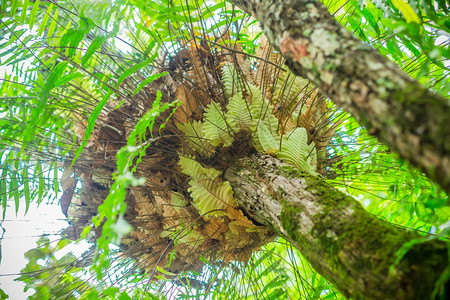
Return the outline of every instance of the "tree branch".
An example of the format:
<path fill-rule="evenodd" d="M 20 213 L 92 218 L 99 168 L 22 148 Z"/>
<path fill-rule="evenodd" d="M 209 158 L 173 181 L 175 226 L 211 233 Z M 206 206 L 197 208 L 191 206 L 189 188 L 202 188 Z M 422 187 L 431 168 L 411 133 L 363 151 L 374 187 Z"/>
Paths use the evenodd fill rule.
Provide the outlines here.
<path fill-rule="evenodd" d="M 392 225 L 366 212 L 359 202 L 328 185 L 320 178 L 298 172 L 270 156 L 258 154 L 248 158 L 240 159 L 238 163 L 226 171 L 225 178 L 231 183 L 237 200 L 255 220 L 270 227 L 276 232 L 283 236 L 297 248 L 316 270 L 336 286 L 345 296 L 356 299 L 366 298 L 371 299 L 429 299 L 437 281 L 448 264 L 448 251 L 445 243 L 437 240 L 430 240 L 417 234 Z M 414 244 L 396 265 L 396 253 L 407 243 Z"/>
<path fill-rule="evenodd" d="M 373 49 L 359 40 L 338 23 L 323 4 L 318 0 L 229 0 L 258 19 L 265 33 L 274 47 L 280 51 L 290 69 L 296 74 L 310 80 L 336 104 L 349 112 L 374 135 L 405 159 L 423 171 L 442 186 L 448 193 L 450 190 L 450 105 L 448 100 L 434 93 L 411 78 L 386 58 L 381 56 Z"/>

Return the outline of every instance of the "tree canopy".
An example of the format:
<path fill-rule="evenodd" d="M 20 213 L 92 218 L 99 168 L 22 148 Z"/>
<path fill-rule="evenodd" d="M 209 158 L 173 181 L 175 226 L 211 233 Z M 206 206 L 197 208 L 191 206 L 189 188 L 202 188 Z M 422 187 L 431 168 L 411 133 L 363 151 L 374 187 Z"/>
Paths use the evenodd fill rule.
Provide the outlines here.
<path fill-rule="evenodd" d="M 446 259 L 450 210 L 447 193 L 449 184 L 448 99 L 450 88 L 448 72 L 450 23 L 446 1 L 322 1 L 328 10 L 318 10 L 319 1 L 310 1 L 296 11 L 301 1 L 245 1 L 162 0 L 158 1 L 23 1 L 1 1 L 0 20 L 1 99 L 0 200 L 3 210 L 18 209 L 22 198 L 27 210 L 31 202 L 58 201 L 71 224 L 56 243 L 44 237 L 25 255 L 29 262 L 19 278 L 34 292 L 33 299 L 85 298 L 154 299 L 167 298 L 258 299 L 373 298 L 381 294 L 350 292 L 364 280 L 357 270 L 377 270 L 372 261 L 353 267 L 352 283 L 337 280 L 330 270 L 352 260 L 345 251 L 327 252 L 321 265 L 305 251 L 321 253 L 312 242 L 299 243 L 256 213 L 246 199 L 268 195 L 281 202 L 286 201 L 283 192 L 289 182 L 273 186 L 266 169 L 250 175 L 248 168 L 257 170 L 262 164 L 235 163 L 256 154 L 274 166 L 284 160 L 285 164 L 276 175 L 307 182 L 310 175 L 320 181 L 305 188 L 334 187 L 342 202 L 329 206 L 334 209 L 347 203 L 344 193 L 360 201 L 374 225 L 381 219 L 403 229 L 398 236 L 386 224 L 386 239 L 374 239 L 377 234 L 357 222 L 346 230 L 358 229 L 362 240 L 355 240 L 351 248 L 371 249 L 370 243 L 391 243 L 387 274 L 380 275 L 380 280 L 396 278 L 406 260 L 412 265 L 436 259 L 432 269 L 440 270 L 430 296 L 445 298 L 445 286 L 450 274 Z M 69 249 L 75 239 L 85 239 L 93 246 L 80 257 L 70 254 L 57 258 L 56 252 Z M 329 209 L 328 220 L 313 228 L 331 236 L 339 221 Z M 253 183 L 267 187 L 263 192 L 241 193 Z M 329 35 L 324 26 L 342 26 L 342 35 Z M 303 219 L 298 208 L 290 220 Z M 376 50 L 383 58 L 363 56 Z M 347 205 L 359 212 L 360 206 Z"/>

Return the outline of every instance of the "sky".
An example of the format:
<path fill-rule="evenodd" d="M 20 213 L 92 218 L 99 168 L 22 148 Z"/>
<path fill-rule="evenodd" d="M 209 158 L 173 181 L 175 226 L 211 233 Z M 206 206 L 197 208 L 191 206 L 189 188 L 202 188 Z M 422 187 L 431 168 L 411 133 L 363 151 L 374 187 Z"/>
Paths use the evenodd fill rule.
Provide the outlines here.
<path fill-rule="evenodd" d="M 20 203 L 17 217 L 14 208 L 14 203 L 11 203 L 6 212 L 5 220 L 1 223 L 5 231 L 1 244 L 0 283 L 0 287 L 5 293 L 9 295 L 11 300 L 21 300 L 33 293 L 23 293 L 24 283 L 14 281 L 21 269 L 25 267 L 27 261 L 24 256 L 25 252 L 35 247 L 37 241 L 42 234 L 49 234 L 49 240 L 57 242 L 60 238 L 58 231 L 68 226 L 66 219 L 57 203 L 41 203 L 38 207 L 36 203 L 31 203 L 30 208 L 24 217 L 25 207 L 25 202 Z M 0 236 L 2 231 L 0 227 Z"/>

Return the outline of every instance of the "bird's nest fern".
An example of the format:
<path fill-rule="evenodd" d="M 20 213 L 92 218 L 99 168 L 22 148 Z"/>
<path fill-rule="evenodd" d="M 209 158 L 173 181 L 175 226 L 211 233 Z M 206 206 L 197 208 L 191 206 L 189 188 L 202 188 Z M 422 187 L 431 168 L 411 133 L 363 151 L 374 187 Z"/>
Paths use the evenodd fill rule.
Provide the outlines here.
<path fill-rule="evenodd" d="M 149 145 L 135 159 L 135 176 L 146 178 L 145 185 L 128 187 L 125 201 L 127 206 L 124 218 L 132 227 L 132 231 L 122 239 L 120 246 L 125 255 L 134 259 L 137 267 L 150 273 L 163 270 L 168 274 L 176 274 L 184 270 L 199 270 L 205 262 L 227 262 L 231 260 L 246 261 L 251 253 L 274 238 L 275 234 L 268 228 L 256 222 L 240 208 L 234 196 L 232 186 L 221 177 L 227 167 L 242 156 L 258 152 L 271 154 L 293 165 L 298 170 L 318 175 L 322 174 L 327 161 L 327 147 L 336 126 L 330 122 L 330 115 L 326 100 L 308 83 L 283 70 L 279 55 L 273 52 L 265 40 L 261 39 L 257 55 L 264 58 L 257 60 L 249 60 L 236 43 L 226 35 L 210 44 L 204 39 L 194 39 L 185 43 L 177 53 L 161 61 L 161 66 L 151 74 L 154 78 L 134 96 L 132 102 L 111 101 L 99 117 L 83 153 L 72 168 L 67 167 L 62 180 L 65 202 L 72 202 L 67 213 L 73 225 L 64 231 L 66 236 L 79 237 L 82 230 L 97 213 L 97 209 L 107 196 L 111 186 L 117 152 L 131 136 L 139 119 L 147 113 L 156 99 L 165 103 L 180 102 L 176 111 L 168 110 L 156 119 L 151 131 L 141 134 Z M 132 80 L 146 81 L 142 74 L 126 80 L 121 85 L 136 85 Z M 83 182 L 81 190 L 73 195 L 77 179 Z M 94 239 L 100 235 L 101 225 L 94 232 Z M 79 128 L 77 133 L 81 141 L 83 133 Z M 163 72 L 164 76 L 154 75 Z"/>

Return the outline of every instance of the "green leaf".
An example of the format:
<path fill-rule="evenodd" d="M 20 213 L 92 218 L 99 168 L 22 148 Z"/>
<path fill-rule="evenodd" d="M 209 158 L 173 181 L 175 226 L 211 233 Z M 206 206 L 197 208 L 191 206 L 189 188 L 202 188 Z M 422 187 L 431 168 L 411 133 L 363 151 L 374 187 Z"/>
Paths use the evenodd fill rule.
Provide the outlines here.
<path fill-rule="evenodd" d="M 18 184 L 17 175 L 18 175 L 16 170 L 14 170 L 11 175 L 11 179 L 9 193 L 13 195 L 13 197 L 15 205 L 15 210 L 17 216 L 17 214 L 19 209 L 20 199 L 19 188 Z"/>
<path fill-rule="evenodd" d="M 145 86 L 149 83 L 153 82 L 155 80 L 164 76 L 168 74 L 168 72 L 161 72 L 163 73 L 158 73 L 150 76 L 148 77 L 137 86 L 133 93 L 133 97 L 134 96 Z"/>
<path fill-rule="evenodd" d="M 270 133 L 270 132 L 267 127 L 263 122 L 259 122 L 258 127 L 258 139 L 261 146 L 266 153 L 276 153 L 279 147 L 279 137 L 277 142 L 276 138 Z"/>
<path fill-rule="evenodd" d="M 25 23 L 26 15 L 27 17 L 27 12 L 29 4 L 29 0 L 25 0 L 22 6 L 22 10 L 20 19 L 20 23 L 23 24 Z"/>
<path fill-rule="evenodd" d="M 53 174 L 53 192 L 57 195 L 59 191 L 59 181 L 58 172 L 57 161 L 53 161 L 55 162 L 52 162 Z"/>
<path fill-rule="evenodd" d="M 54 32 L 55 31 L 58 18 L 58 10 L 55 10 L 55 12 L 52 18 L 52 22 L 51 22 L 49 27 L 48 28 L 47 35 L 48 37 L 52 37 Z M 54 44 L 58 44 L 55 42 L 58 40 L 55 40 Z"/>
<path fill-rule="evenodd" d="M 61 249 L 62 249 L 68 245 L 72 243 L 72 241 L 68 239 L 62 239 L 58 241 L 56 247 L 55 246 L 55 251 L 57 251 Z"/>
<path fill-rule="evenodd" d="M 183 156 L 181 156 L 179 162 L 179 164 L 182 170 L 182 173 L 187 175 L 192 179 L 198 181 L 206 177 L 207 178 L 213 180 L 215 180 L 220 174 L 221 176 L 221 172 L 213 168 L 205 168 L 198 162 L 191 158 Z"/>
<path fill-rule="evenodd" d="M 110 92 L 106 94 L 93 110 L 88 119 L 88 124 L 85 131 L 82 141 L 75 154 L 74 158 L 70 167 L 73 167 L 74 164 L 77 159 L 81 154 L 90 137 L 95 125 L 95 123 L 104 106 L 105 106 L 108 101 L 113 93 L 113 91 L 110 91 Z"/>
<path fill-rule="evenodd" d="M 236 207 L 236 201 L 233 196 L 233 189 L 228 181 L 223 182 L 212 180 L 206 177 L 199 180 L 193 180 L 189 181 L 190 186 L 188 189 L 193 199 L 193 204 L 201 214 L 207 218 L 211 218 L 214 216 L 221 216 L 226 215 L 226 209 L 229 207 Z"/>
<path fill-rule="evenodd" d="M 88 31 L 69 28 L 65 34 L 61 38 L 59 47 L 61 48 L 61 51 L 64 51 L 67 46 L 66 52 L 69 57 L 74 57 L 76 53 L 77 49 L 77 48 L 84 37 L 88 32 Z"/>
<path fill-rule="evenodd" d="M 32 10 L 30 14 L 29 24 L 29 28 L 32 29 L 32 27 L 33 27 L 36 15 L 36 13 L 39 7 L 40 0 L 35 0 L 35 2 L 33 6 Z"/>
<path fill-rule="evenodd" d="M 246 129 L 250 130 L 253 124 L 254 123 L 250 114 L 249 108 L 246 102 L 243 98 L 241 93 L 237 93 L 232 96 L 227 106 L 227 120 L 233 130 L 237 131 Z"/>
<path fill-rule="evenodd" d="M 38 177 L 39 186 L 38 191 L 38 196 L 37 201 L 38 205 L 40 204 L 43 199 L 44 191 L 45 187 L 45 180 L 42 166 L 42 162 L 39 160 L 38 160 L 35 167 L 34 176 L 37 177 Z"/>
<path fill-rule="evenodd" d="M 156 267 L 157 271 L 158 271 L 163 274 L 170 276 L 177 276 L 177 274 L 170 272 L 165 270 L 159 266 Z"/>
<path fill-rule="evenodd" d="M 179 164 L 184 174 L 188 175 L 191 179 L 189 182 L 190 186 L 188 189 L 193 199 L 193 204 L 199 211 L 203 215 L 207 218 L 226 215 L 226 209 L 229 207 L 235 207 L 237 204 L 233 196 L 233 189 L 228 181 L 223 182 L 218 178 L 221 172 L 213 168 L 205 168 L 198 162 L 190 158 L 184 157 L 180 157 Z"/>
<path fill-rule="evenodd" d="M 234 140 L 229 131 L 225 118 L 225 114 L 220 108 L 220 104 L 213 102 L 211 102 L 207 107 L 205 111 L 205 120 L 203 124 L 203 129 L 204 137 L 214 146 L 218 146 L 222 144 L 226 147 L 230 146 Z"/>
<path fill-rule="evenodd" d="M 28 167 L 26 166 L 24 166 L 22 170 L 22 180 L 24 188 L 23 190 L 24 194 L 25 202 L 25 214 L 27 213 L 30 205 L 31 199 L 30 189 L 29 185 L 30 183 L 28 171 Z"/>
<path fill-rule="evenodd" d="M 86 51 L 81 61 L 81 63 L 82 67 L 86 67 L 87 63 L 89 59 L 101 46 L 106 40 L 108 38 L 101 36 L 96 36 Z"/>
<path fill-rule="evenodd" d="M 8 296 L 1 288 L 0 291 L 0 299 L 4 300 L 2 299 L 7 299 L 9 298 L 9 294 Z"/>
<path fill-rule="evenodd" d="M 278 157 L 291 164 L 299 170 L 307 172 L 315 175 L 316 166 L 311 164 L 312 160 L 307 142 L 307 133 L 305 128 L 298 127 L 287 136 L 283 141 L 281 149 L 278 153 Z"/>
<path fill-rule="evenodd" d="M 125 292 L 127 291 L 122 291 L 124 292 L 121 292 L 118 298 L 118 300 L 129 300 L 133 299 Z"/>
<path fill-rule="evenodd" d="M 204 137 L 203 127 L 203 123 L 200 121 L 195 121 L 195 120 L 188 123 L 182 124 L 181 123 L 177 124 L 178 129 L 182 131 L 186 137 L 188 143 L 191 148 L 198 153 L 204 156 L 209 157 L 215 153 L 215 147 L 211 145 L 209 141 Z"/>
<path fill-rule="evenodd" d="M 152 135 L 152 133 L 155 120 L 160 114 L 162 112 L 169 108 L 170 105 L 167 103 L 165 103 L 161 106 L 162 93 L 158 89 L 156 96 L 156 98 L 153 103 L 152 109 L 147 112 L 138 122 L 132 132 L 130 133 L 127 141 L 127 145 L 132 146 L 136 146 L 139 139 L 139 143 L 142 143 L 146 133 L 148 129 Z"/>
<path fill-rule="evenodd" d="M 242 82 L 233 64 L 232 64 L 228 62 L 223 65 L 222 70 L 222 74 L 223 74 L 222 78 L 225 90 L 225 95 L 226 97 L 230 97 L 235 94 L 242 92 Z"/>
<path fill-rule="evenodd" d="M 391 0 L 393 5 L 400 11 L 405 19 L 408 23 L 413 22 L 418 23 L 416 24 L 421 24 L 421 22 L 419 16 L 415 13 L 413 9 L 409 4 L 409 3 L 404 0 Z"/>
<path fill-rule="evenodd" d="M 47 27 L 47 23 L 49 19 L 53 6 L 53 3 L 51 3 L 47 9 L 41 22 L 37 35 L 40 36 L 43 32 L 46 27 Z"/>
<path fill-rule="evenodd" d="M 154 61 L 158 54 L 158 53 L 156 50 L 155 52 L 152 56 L 141 62 L 124 71 L 117 81 L 117 86 L 120 86 L 123 81 L 131 75 L 136 72 L 142 68 L 147 66 Z"/>
<path fill-rule="evenodd" d="M 18 0 L 12 0 L 11 5 L 10 16 L 14 16 L 15 13 L 18 7 Z M 5 1 L 4 1 L 5 3 L 7 2 Z"/>
<path fill-rule="evenodd" d="M 205 17 L 214 16 L 214 12 L 215 12 L 220 9 L 225 8 L 225 2 L 220 2 L 210 7 L 202 13 L 202 17 L 205 18 Z"/>
<path fill-rule="evenodd" d="M 273 107 L 263 96 L 261 90 L 257 87 L 249 83 L 249 87 L 252 99 L 251 103 L 250 108 L 252 119 L 258 122 L 264 122 L 268 129 L 272 134 L 277 134 L 278 120 L 273 114 Z"/>
<path fill-rule="evenodd" d="M 47 78 L 39 96 L 39 102 L 35 109 L 33 110 L 31 115 L 30 120 L 25 129 L 24 136 L 24 141 L 22 145 L 22 149 L 24 149 L 26 145 L 33 137 L 34 132 L 37 131 L 35 127 L 41 119 L 44 110 L 47 104 L 47 100 L 59 77 L 65 69 L 68 63 L 66 60 L 62 62 L 58 63 L 56 67 L 55 67 Z"/>
<path fill-rule="evenodd" d="M 55 83 L 55 87 L 63 86 L 63 85 L 72 80 L 78 78 L 84 77 L 84 75 L 78 72 L 73 72 L 75 73 L 70 73 L 66 75 L 59 78 Z"/>
<path fill-rule="evenodd" d="M 7 166 L 5 163 L 2 167 L 2 172 L 0 180 L 0 197 L 1 203 L 3 210 L 3 218 L 4 220 L 5 216 L 7 205 L 8 196 L 7 189 L 7 172 L 8 174 Z"/>
<path fill-rule="evenodd" d="M 369 22 L 370 26 L 374 29 L 377 34 L 380 34 L 380 30 L 376 20 L 373 15 L 367 8 L 363 8 L 362 13 L 365 19 Z"/>

